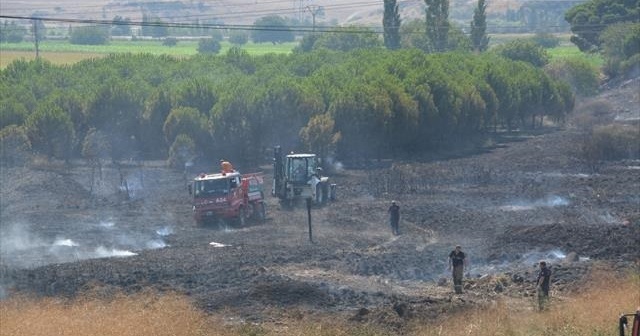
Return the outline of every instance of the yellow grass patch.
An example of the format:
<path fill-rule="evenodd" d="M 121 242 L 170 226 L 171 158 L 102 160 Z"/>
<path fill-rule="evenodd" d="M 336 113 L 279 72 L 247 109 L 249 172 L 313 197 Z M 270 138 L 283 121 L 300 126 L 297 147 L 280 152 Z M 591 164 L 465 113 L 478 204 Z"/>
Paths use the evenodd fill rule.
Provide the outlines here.
<path fill-rule="evenodd" d="M 0 302 L 0 335 L 6 336 L 21 335 L 67 335 L 71 336 L 84 335 L 120 336 L 135 335 L 179 335 L 183 336 L 200 335 L 214 335 L 227 336 L 236 335 L 373 336 L 391 335 L 395 333 L 384 326 L 345 321 L 344 316 L 332 317 L 330 313 L 313 316 L 294 309 L 267 311 L 269 323 L 257 324 L 243 322 L 230 312 L 222 311 L 209 315 L 199 309 L 186 297 L 179 294 L 147 292 L 132 295 L 114 294 L 104 295 L 97 291 L 73 300 L 53 298 L 38 299 L 22 297 L 14 297 Z M 533 300 L 507 299 L 485 308 L 458 312 L 435 320 L 412 321 L 406 335 L 417 335 L 460 336 L 464 335 L 485 336 L 532 336 L 536 335 L 571 336 L 577 335 L 594 336 L 616 334 L 619 313 L 632 313 L 640 304 L 640 277 L 637 273 L 622 279 L 616 278 L 614 272 L 596 271 L 591 276 L 583 290 L 568 297 L 553 297 L 550 309 L 544 312 L 536 312 Z"/>
<path fill-rule="evenodd" d="M 173 294 L 156 295 L 147 293 L 128 296 L 118 294 L 113 299 L 107 299 L 88 296 L 72 301 L 52 298 L 41 299 L 15 298 L 0 303 L 0 335 L 6 336 L 15 335 L 47 336 L 52 335 L 101 335 L 105 336 L 150 335 L 210 335 L 215 328 L 205 314 L 197 309 L 184 297 Z M 216 336 L 222 334 L 215 331 Z"/>
<path fill-rule="evenodd" d="M 587 288 L 570 297 L 552 298 L 551 305 L 547 311 L 539 312 L 535 310 L 535 303 L 520 300 L 512 301 L 502 301 L 495 305 L 482 309 L 458 313 L 447 317 L 436 323 L 417 324 L 411 333 L 417 335 L 460 336 L 464 335 L 485 336 L 514 336 L 543 335 L 564 336 L 583 335 L 587 336 L 616 335 L 620 313 L 634 313 L 640 304 L 640 277 L 637 273 L 624 279 L 617 278 L 613 272 L 600 270 L 592 273 L 587 282 Z"/>
<path fill-rule="evenodd" d="M 97 58 L 107 56 L 104 54 L 58 52 L 40 52 L 38 56 L 56 65 L 69 65 L 86 59 Z M 0 50 L 0 69 L 5 69 L 9 64 L 15 60 L 31 60 L 35 59 L 35 52 Z"/>

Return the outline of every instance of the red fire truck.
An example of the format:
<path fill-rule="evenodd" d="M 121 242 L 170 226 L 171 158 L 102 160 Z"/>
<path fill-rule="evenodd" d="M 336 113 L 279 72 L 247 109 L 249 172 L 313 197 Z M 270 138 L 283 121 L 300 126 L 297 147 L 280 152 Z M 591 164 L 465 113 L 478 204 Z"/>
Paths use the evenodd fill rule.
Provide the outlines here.
<path fill-rule="evenodd" d="M 197 175 L 189 186 L 189 192 L 193 197 L 193 212 L 195 221 L 199 224 L 232 219 L 237 221 L 239 225 L 244 226 L 249 218 L 264 222 L 266 215 L 263 188 L 263 175 L 259 173 L 244 174 L 223 165 L 223 170 L 219 173 Z"/>

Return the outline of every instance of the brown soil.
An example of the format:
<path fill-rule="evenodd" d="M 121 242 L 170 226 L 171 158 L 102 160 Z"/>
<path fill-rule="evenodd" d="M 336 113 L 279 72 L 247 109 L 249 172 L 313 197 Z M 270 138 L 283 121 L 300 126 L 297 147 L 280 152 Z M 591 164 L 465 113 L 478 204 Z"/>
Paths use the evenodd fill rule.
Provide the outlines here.
<path fill-rule="evenodd" d="M 550 129 L 543 133 L 506 135 L 489 150 L 455 158 L 422 161 L 396 161 L 385 167 L 366 169 L 343 169 L 330 176 L 338 186 L 338 200 L 327 206 L 312 209 L 313 243 L 309 242 L 307 219 L 305 209 L 282 210 L 276 199 L 268 196 L 268 220 L 262 224 L 252 223 L 244 227 L 216 225 L 197 226 L 193 221 L 183 173 L 167 170 L 162 162 L 129 163 L 120 171 L 108 165 L 91 188 L 91 169 L 78 161 L 70 167 L 48 163 L 21 168 L 2 168 L 0 295 L 24 292 L 41 295 L 72 296 L 97 287 L 109 292 L 117 290 L 133 292 L 149 288 L 183 293 L 192 297 L 203 310 L 222 312 L 257 322 L 277 320 L 282 312 L 329 313 L 351 320 L 376 322 L 398 329 L 413 317 L 432 317 L 444 311 L 483 304 L 501 297 L 526 298 L 534 294 L 535 264 L 540 259 L 548 260 L 553 271 L 552 294 L 559 299 L 564 292 L 577 289 L 592 266 L 604 264 L 616 271 L 625 272 L 640 265 L 640 161 L 632 160 L 586 164 L 579 155 L 585 132 L 569 123 L 566 127 Z M 638 93 L 639 79 L 609 89 L 596 99 L 608 102 L 614 115 L 640 115 Z M 459 242 L 470 257 L 464 295 L 453 295 L 446 264 L 448 252 Z M 399 236 L 393 236 L 387 222 L 387 208 L 391 199 L 399 201 L 402 216 Z M 129 195 L 120 186 L 121 176 L 128 181 Z"/>

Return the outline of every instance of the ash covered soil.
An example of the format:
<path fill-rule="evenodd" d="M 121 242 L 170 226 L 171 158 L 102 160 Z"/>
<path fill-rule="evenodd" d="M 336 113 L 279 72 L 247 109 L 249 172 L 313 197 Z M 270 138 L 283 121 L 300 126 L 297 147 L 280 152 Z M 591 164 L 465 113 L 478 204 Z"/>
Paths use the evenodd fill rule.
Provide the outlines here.
<path fill-rule="evenodd" d="M 0 295 L 5 297 L 18 293 L 69 297 L 92 290 L 135 292 L 147 289 L 181 292 L 191 297 L 204 310 L 254 322 L 276 321 L 287 314 L 334 314 L 348 320 L 376 322 L 399 328 L 414 317 L 434 317 L 449 310 L 480 305 L 502 298 L 533 302 L 536 262 L 544 258 L 552 265 L 552 297 L 558 301 L 581 286 L 591 268 L 602 265 L 622 274 L 640 266 L 640 160 L 631 160 L 586 164 L 579 155 L 586 132 L 570 122 L 564 127 L 533 134 L 504 135 L 492 148 L 454 158 L 420 161 L 398 161 L 370 169 L 343 169 L 330 176 L 338 186 L 337 202 L 312 209 L 313 243 L 309 242 L 306 210 L 302 207 L 291 210 L 282 209 L 275 198 L 267 196 L 268 221 L 239 227 L 220 225 L 199 226 L 194 223 L 184 174 L 167 169 L 162 162 L 130 162 L 119 170 L 107 164 L 91 186 L 91 169 L 78 161 L 70 166 L 52 164 L 2 169 Z M 640 80 L 632 80 L 605 92 L 595 99 L 609 103 L 611 117 L 638 126 Z M 463 295 L 453 295 L 446 257 L 456 243 L 471 257 Z M 401 205 L 400 236 L 391 235 L 386 211 L 392 198 Z M 270 168 L 264 165 L 265 187 L 271 186 Z M 127 180 L 128 192 L 121 187 L 121 180 Z M 573 115 L 582 114 L 579 106 Z"/>

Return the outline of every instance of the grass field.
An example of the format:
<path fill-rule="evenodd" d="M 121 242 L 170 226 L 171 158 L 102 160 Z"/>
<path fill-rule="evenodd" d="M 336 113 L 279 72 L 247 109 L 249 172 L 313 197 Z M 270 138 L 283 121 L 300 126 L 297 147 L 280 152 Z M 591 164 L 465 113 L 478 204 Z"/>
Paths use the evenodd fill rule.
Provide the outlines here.
<path fill-rule="evenodd" d="M 177 45 L 172 47 L 162 45 L 162 41 L 138 41 L 112 41 L 107 45 L 90 46 L 86 45 L 73 45 L 65 41 L 44 41 L 39 45 L 40 56 L 54 64 L 71 64 L 81 60 L 99 57 L 113 53 L 146 53 L 158 55 L 162 54 L 176 56 L 182 56 L 186 57 L 197 54 L 198 41 L 179 41 Z M 0 69 L 4 69 L 8 64 L 17 59 L 31 60 L 35 58 L 35 49 L 33 43 L 27 42 L 7 44 L 7 43 L 0 44 Z M 571 57 L 582 57 L 595 66 L 600 67 L 603 63 L 601 56 L 594 54 L 583 54 L 576 46 L 569 43 L 567 38 L 560 46 L 546 50 L 553 59 L 559 59 Z M 270 53 L 285 54 L 289 53 L 297 46 L 296 42 L 278 44 L 266 43 L 247 43 L 241 47 L 252 55 L 261 55 Z M 521 35 L 513 36 L 505 34 L 499 39 L 503 42 L 515 38 L 522 37 Z M 224 54 L 232 45 L 224 40 L 220 53 Z M 492 40 L 497 38 L 492 36 Z"/>
<path fill-rule="evenodd" d="M 574 45 L 562 45 L 555 48 L 547 49 L 547 52 L 551 58 L 551 59 L 556 60 L 568 58 L 582 58 L 586 60 L 595 67 L 600 68 L 604 63 L 602 56 L 598 54 L 587 54 L 582 52 Z"/>
<path fill-rule="evenodd" d="M 6 336 L 21 335 L 100 335 L 104 336 L 149 335 L 159 336 L 168 335 L 303 335 L 311 336 L 344 335 L 376 336 L 394 334 L 381 326 L 368 324 L 350 324 L 332 316 L 313 316 L 296 314 L 295 309 L 284 312 L 272 312 L 280 317 L 277 323 L 268 322 L 261 324 L 245 323 L 231 311 L 223 311 L 208 315 L 194 307 L 187 297 L 176 294 L 147 292 L 128 296 L 120 294 L 105 293 L 99 289 L 73 301 L 51 298 L 40 299 L 17 297 L 0 301 L 0 335 Z M 501 335 L 522 336 L 552 335 L 557 336 L 591 336 L 616 335 L 619 313 L 632 313 L 640 303 L 640 278 L 638 274 L 631 275 L 623 279 L 617 278 L 614 273 L 601 270 L 592 274 L 585 289 L 569 297 L 553 297 L 549 311 L 538 312 L 533 309 L 534 304 L 525 300 L 506 299 L 486 308 L 460 312 L 434 320 L 414 320 L 408 329 L 406 335 L 441 336 L 458 336 L 462 335 L 489 336 Z M 594 309 L 594 302 L 599 306 Z"/>

